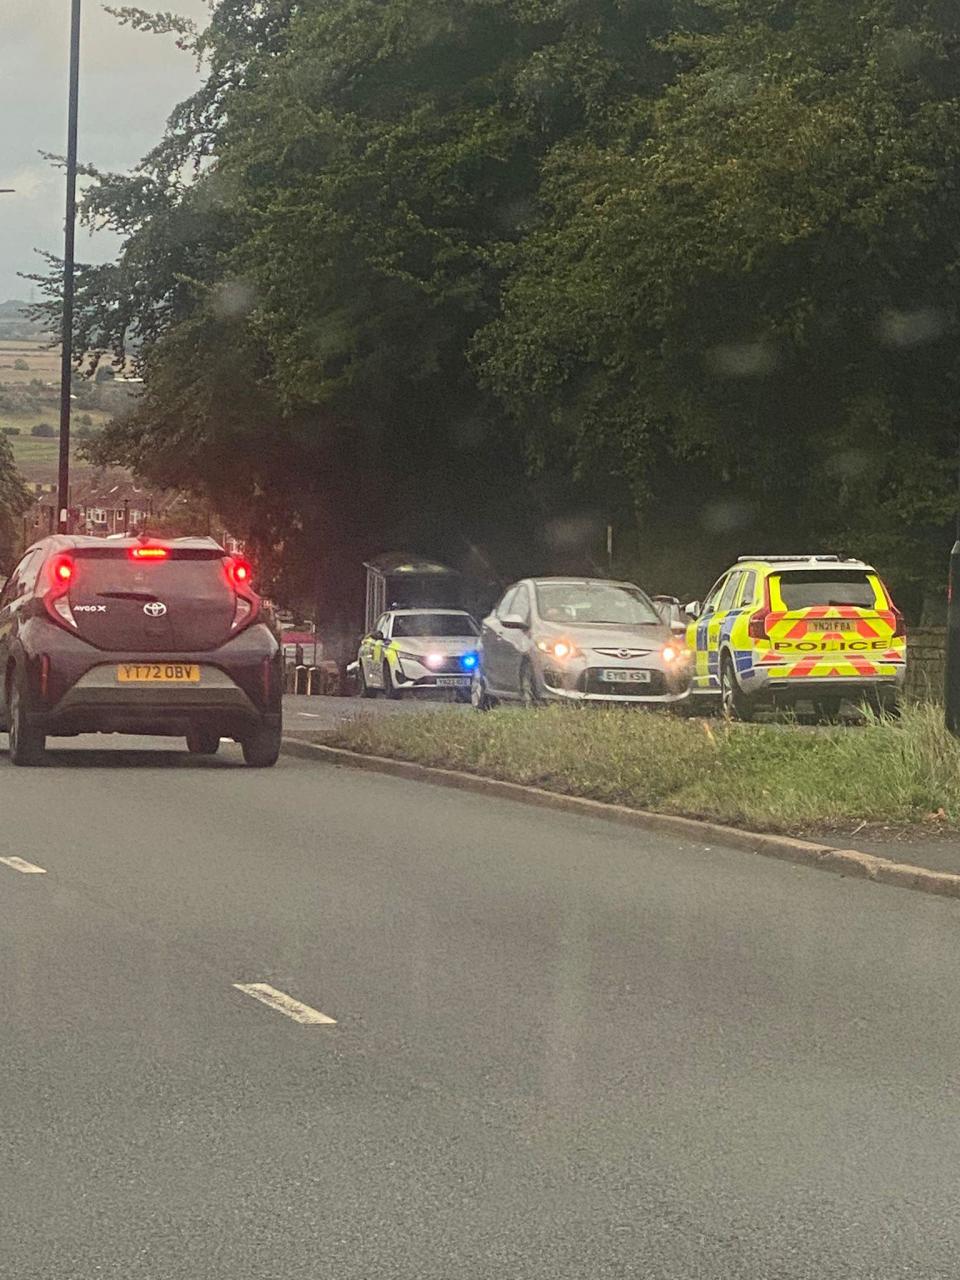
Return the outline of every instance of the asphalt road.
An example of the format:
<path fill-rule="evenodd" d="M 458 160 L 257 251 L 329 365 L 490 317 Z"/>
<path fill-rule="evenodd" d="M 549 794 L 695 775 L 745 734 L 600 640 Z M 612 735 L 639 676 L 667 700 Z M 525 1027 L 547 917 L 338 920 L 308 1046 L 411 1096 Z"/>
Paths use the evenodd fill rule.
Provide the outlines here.
<path fill-rule="evenodd" d="M 457 704 L 443 694 L 422 694 L 397 700 L 376 698 L 313 696 L 288 696 L 284 698 L 284 722 L 286 731 L 297 733 L 321 732 L 336 728 L 340 724 L 359 715 L 374 716 L 413 714 L 457 706 L 461 712 L 475 714 L 469 705 Z"/>
<path fill-rule="evenodd" d="M 174 750 L 90 751 L 82 740 L 54 751 L 48 768 L 15 771 L 0 754 L 0 858 L 23 858 L 47 874 L 25 874 L 0 863 L 0 1275 L 15 1280 L 833 1280 L 956 1277 L 960 1248 L 956 1185 L 960 1156 L 959 904 L 846 880 L 785 864 L 447 790 L 285 758 L 274 772 L 244 771 L 234 748 L 207 762 Z M 263 982 L 337 1021 L 301 1025 L 234 987 Z"/>

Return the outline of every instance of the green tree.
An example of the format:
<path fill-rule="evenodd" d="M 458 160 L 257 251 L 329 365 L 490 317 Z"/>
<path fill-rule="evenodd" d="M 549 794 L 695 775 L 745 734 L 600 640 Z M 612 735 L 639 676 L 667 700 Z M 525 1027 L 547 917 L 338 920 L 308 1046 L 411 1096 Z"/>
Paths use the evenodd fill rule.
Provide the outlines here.
<path fill-rule="evenodd" d="M 524 491 L 525 445 L 468 364 L 472 334 L 496 316 L 505 254 L 529 232 L 536 211 L 543 159 L 556 144 L 585 130 L 605 137 L 621 103 L 660 89 L 673 64 L 654 44 L 670 28 L 671 3 L 651 0 L 350 0 L 337 6 L 314 0 L 301 5 L 220 3 L 206 32 L 179 31 L 179 38 L 212 57 L 210 80 L 174 117 L 168 137 L 132 177 L 93 174 L 86 216 L 111 226 L 125 241 L 118 262 L 80 273 L 77 339 L 90 369 L 106 356 L 119 364 L 134 333 L 146 391 L 131 417 L 109 427 L 94 447 L 97 460 L 130 465 L 158 485 L 191 489 L 214 503 L 229 525 L 255 540 L 262 558 L 295 570 L 300 593 L 358 583 L 361 553 L 407 541 L 466 563 L 478 543 L 497 562 L 531 545 L 530 504 Z M 169 24 L 127 11 L 126 20 L 163 31 Z M 182 166 L 190 158 L 203 163 L 198 178 L 184 183 Z"/>
<path fill-rule="evenodd" d="M 16 467 L 10 442 L 6 435 L 0 434 L 0 573 L 6 575 L 12 570 L 20 537 L 19 520 L 32 504 L 32 499 Z"/>
<path fill-rule="evenodd" d="M 683 510 L 670 496 L 682 491 L 699 541 L 707 534 L 718 566 L 755 538 L 765 550 L 842 547 L 878 558 L 907 594 L 941 585 L 954 505 L 957 452 L 956 233 L 960 211 L 960 10 L 937 0 L 876 0 L 852 6 L 831 0 L 706 0 L 710 31 L 675 33 L 669 44 L 682 72 L 653 107 L 642 97 L 620 115 L 619 130 L 606 146 L 562 145 L 548 157 L 543 224 L 518 247 L 500 314 L 475 343 L 476 365 L 545 457 L 562 455 L 586 471 L 608 468 L 632 491 L 665 538 Z"/>

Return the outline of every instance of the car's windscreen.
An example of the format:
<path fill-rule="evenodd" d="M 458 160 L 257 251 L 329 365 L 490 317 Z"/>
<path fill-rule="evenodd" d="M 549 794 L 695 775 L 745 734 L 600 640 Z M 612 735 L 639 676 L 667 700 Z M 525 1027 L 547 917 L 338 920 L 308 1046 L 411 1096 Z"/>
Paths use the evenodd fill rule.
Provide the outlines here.
<path fill-rule="evenodd" d="M 877 594 L 869 575 L 861 570 L 803 570 L 783 572 L 779 576 L 779 587 L 781 598 L 789 611 L 826 606 L 850 606 L 871 609 L 877 608 Z"/>
<path fill-rule="evenodd" d="M 645 625 L 662 625 L 662 620 L 649 598 L 637 588 L 601 583 L 551 583 L 536 585 L 538 610 L 540 617 L 546 621 L 568 624 L 614 624 L 626 626 Z"/>
<path fill-rule="evenodd" d="M 478 635 L 478 629 L 472 618 L 464 614 L 429 613 L 425 614 L 395 615 L 392 634 L 394 638 L 433 637 L 472 637 Z"/>

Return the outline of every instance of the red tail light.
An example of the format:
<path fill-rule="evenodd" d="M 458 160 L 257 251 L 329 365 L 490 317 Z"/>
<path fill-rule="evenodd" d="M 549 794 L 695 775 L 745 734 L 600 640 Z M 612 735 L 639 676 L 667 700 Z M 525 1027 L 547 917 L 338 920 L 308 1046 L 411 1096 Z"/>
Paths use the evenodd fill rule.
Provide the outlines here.
<path fill-rule="evenodd" d="M 242 558 L 234 557 L 228 563 L 228 568 L 232 582 L 235 586 L 248 588 L 252 585 L 253 569 L 249 562 Z"/>
<path fill-rule="evenodd" d="M 768 634 L 766 628 L 767 620 L 769 616 L 767 610 L 763 610 L 752 615 L 749 620 L 748 625 L 748 634 L 751 639 L 758 640 L 768 639 Z"/>
<path fill-rule="evenodd" d="M 46 569 L 47 585 L 44 594 L 44 603 L 49 617 L 58 625 L 76 629 L 77 625 L 70 605 L 69 596 L 70 585 L 75 576 L 76 570 L 75 562 L 69 555 L 61 554 L 51 558 Z"/>
<path fill-rule="evenodd" d="M 906 635 L 906 628 L 904 618 L 901 612 L 895 607 L 893 608 L 894 622 L 894 630 L 893 634 L 894 638 L 904 638 Z"/>
<path fill-rule="evenodd" d="M 230 557 L 226 562 L 226 571 L 228 580 L 236 595 L 236 604 L 235 615 L 232 627 L 233 631 L 237 631 L 255 621 L 260 611 L 260 597 L 252 590 L 253 568 L 243 557 Z"/>
<path fill-rule="evenodd" d="M 769 580 L 764 580 L 764 601 L 762 609 L 751 616 L 748 623 L 748 634 L 751 639 L 758 640 L 768 639 L 767 622 L 771 609 Z"/>
<path fill-rule="evenodd" d="M 75 572 L 74 561 L 68 555 L 59 555 L 51 563 L 51 576 L 56 586 L 65 585 L 71 581 Z"/>

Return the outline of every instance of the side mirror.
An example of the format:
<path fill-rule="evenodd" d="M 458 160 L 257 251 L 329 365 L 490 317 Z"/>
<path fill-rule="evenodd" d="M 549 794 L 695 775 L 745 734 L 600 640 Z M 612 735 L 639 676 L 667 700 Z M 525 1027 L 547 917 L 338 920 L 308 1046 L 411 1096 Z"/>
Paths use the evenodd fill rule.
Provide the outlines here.
<path fill-rule="evenodd" d="M 702 603 L 699 601 L 692 601 L 685 606 L 683 611 L 690 619 L 694 620 L 698 619 L 702 611 Z"/>
<path fill-rule="evenodd" d="M 686 633 L 686 624 L 681 621 L 671 621 L 670 625 L 671 633 L 678 637 L 685 637 Z"/>
<path fill-rule="evenodd" d="M 383 632 L 378 629 L 370 633 L 369 639 L 376 641 L 382 641 L 384 638 Z"/>
<path fill-rule="evenodd" d="M 513 614 L 508 614 L 500 620 L 503 627 L 509 629 L 526 630 L 528 625 L 526 621 L 519 615 Z"/>

